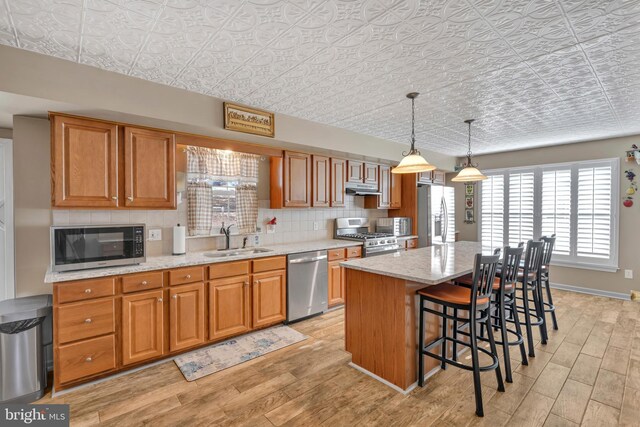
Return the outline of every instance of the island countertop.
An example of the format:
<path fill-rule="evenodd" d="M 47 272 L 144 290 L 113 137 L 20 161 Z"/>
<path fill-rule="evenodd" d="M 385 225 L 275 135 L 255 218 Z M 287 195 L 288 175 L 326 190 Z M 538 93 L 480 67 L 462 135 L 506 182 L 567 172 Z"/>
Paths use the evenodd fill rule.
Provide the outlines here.
<path fill-rule="evenodd" d="M 479 242 L 461 241 L 453 243 L 438 245 L 383 255 L 342 262 L 340 265 L 347 268 L 405 280 L 416 283 L 431 285 L 441 283 L 472 272 L 475 254 L 482 252 L 482 246 Z"/>

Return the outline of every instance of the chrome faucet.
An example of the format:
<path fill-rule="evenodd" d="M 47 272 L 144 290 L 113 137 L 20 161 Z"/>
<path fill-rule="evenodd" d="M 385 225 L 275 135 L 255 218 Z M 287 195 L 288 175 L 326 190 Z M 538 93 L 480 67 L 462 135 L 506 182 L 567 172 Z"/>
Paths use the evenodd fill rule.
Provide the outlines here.
<path fill-rule="evenodd" d="M 232 224 L 225 228 L 225 225 L 223 221 L 220 231 L 220 232 L 225 235 L 225 248 L 223 249 L 228 250 L 230 247 L 230 228 L 235 225 L 233 224 Z"/>

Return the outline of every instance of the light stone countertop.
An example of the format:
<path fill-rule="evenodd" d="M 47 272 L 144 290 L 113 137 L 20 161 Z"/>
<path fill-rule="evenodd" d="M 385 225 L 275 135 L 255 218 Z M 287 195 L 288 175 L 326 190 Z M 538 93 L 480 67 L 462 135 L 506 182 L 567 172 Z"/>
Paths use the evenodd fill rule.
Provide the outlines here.
<path fill-rule="evenodd" d="M 265 246 L 261 246 L 257 248 L 247 248 L 248 250 L 255 249 L 269 249 L 269 252 L 240 254 L 242 255 L 216 258 L 207 257 L 203 254 L 217 252 L 216 249 L 199 252 L 190 252 L 185 255 L 173 256 L 172 255 L 148 257 L 145 263 L 135 265 L 100 268 L 67 272 L 52 272 L 49 267 L 44 279 L 45 283 L 53 283 L 120 275 L 148 271 L 169 269 L 189 266 L 209 264 L 267 257 L 312 251 L 358 246 L 362 245 L 362 242 L 333 239 Z"/>
<path fill-rule="evenodd" d="M 351 260 L 340 263 L 343 267 L 391 277 L 403 279 L 408 281 L 430 285 L 441 283 L 472 272 L 475 254 L 482 251 L 481 243 L 475 242 L 462 241 L 410 250 L 391 254 Z"/>

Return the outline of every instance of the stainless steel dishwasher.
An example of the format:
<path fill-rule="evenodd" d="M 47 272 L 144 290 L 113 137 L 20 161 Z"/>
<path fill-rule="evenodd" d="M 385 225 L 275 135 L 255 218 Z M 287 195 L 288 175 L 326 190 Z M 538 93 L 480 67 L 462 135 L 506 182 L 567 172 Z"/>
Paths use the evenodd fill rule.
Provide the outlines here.
<path fill-rule="evenodd" d="M 287 323 L 292 322 L 324 312 L 328 309 L 328 270 L 327 251 L 314 251 L 288 255 L 287 282 Z"/>

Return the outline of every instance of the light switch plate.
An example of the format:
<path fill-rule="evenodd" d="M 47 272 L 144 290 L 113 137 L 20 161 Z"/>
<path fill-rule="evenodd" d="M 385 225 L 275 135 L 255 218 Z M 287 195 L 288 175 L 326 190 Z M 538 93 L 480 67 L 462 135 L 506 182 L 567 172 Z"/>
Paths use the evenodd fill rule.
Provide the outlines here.
<path fill-rule="evenodd" d="M 625 271 L 625 279 L 633 279 L 633 270 L 627 269 Z"/>
<path fill-rule="evenodd" d="M 162 230 L 160 229 L 149 229 L 149 235 L 148 240 L 151 241 L 157 241 L 162 239 Z"/>
<path fill-rule="evenodd" d="M 315 231 L 319 230 L 319 223 L 316 221 L 314 221 L 313 224 L 313 230 Z"/>

